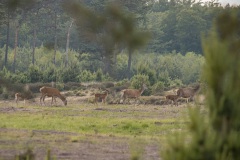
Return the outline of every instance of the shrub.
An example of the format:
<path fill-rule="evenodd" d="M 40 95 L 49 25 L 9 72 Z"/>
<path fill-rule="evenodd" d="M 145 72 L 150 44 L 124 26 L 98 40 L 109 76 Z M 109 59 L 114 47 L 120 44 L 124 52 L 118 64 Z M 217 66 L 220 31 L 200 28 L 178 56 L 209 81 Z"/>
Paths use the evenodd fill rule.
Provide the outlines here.
<path fill-rule="evenodd" d="M 81 83 L 75 82 L 68 82 L 64 84 L 64 89 L 67 90 L 81 89 L 82 87 Z"/>
<path fill-rule="evenodd" d="M 139 75 L 135 75 L 131 78 L 130 82 L 131 80 L 131 87 L 135 88 L 136 89 L 137 89 L 141 88 L 143 84 L 146 84 L 148 87 L 150 83 L 149 81 L 149 77 L 145 75 L 143 75 L 137 74 Z"/>
<path fill-rule="evenodd" d="M 80 73 L 81 74 L 77 76 L 79 82 L 85 82 L 94 81 L 96 79 L 94 73 L 93 75 L 90 71 L 84 70 Z"/>
<path fill-rule="evenodd" d="M 170 82 L 170 86 L 169 87 L 173 88 L 181 86 L 183 86 L 183 84 L 181 80 L 179 79 L 175 79 L 171 81 Z"/>
<path fill-rule="evenodd" d="M 144 83 L 145 84 L 146 84 L 148 88 L 148 89 L 144 91 L 143 95 L 149 95 L 151 94 L 151 90 L 150 86 L 149 77 L 145 75 L 134 75 L 131 79 L 131 87 L 136 89 L 140 89 Z"/>
<path fill-rule="evenodd" d="M 152 86 L 152 94 L 156 94 L 162 92 L 163 92 L 165 87 L 163 82 L 160 81 L 156 83 Z"/>
<path fill-rule="evenodd" d="M 184 138 L 180 140 L 173 142 L 170 146 L 169 150 L 164 151 L 165 160 L 170 160 L 174 159 L 181 160 L 205 159 L 214 160 L 234 160 L 240 159 L 240 138 L 239 134 L 240 124 L 240 88 L 239 90 L 240 82 L 240 63 L 239 58 L 240 42 L 239 38 L 240 34 L 240 20 L 238 15 L 225 12 L 217 19 L 216 24 L 217 31 L 213 31 L 203 42 L 203 47 L 206 60 L 204 67 L 203 77 L 206 82 L 208 87 L 207 92 L 207 106 L 209 110 L 209 117 L 206 121 L 206 117 L 203 117 L 199 109 L 191 112 L 190 117 L 191 121 L 190 128 L 192 135 L 190 139 Z M 239 9 L 238 14 L 239 16 Z"/>
<path fill-rule="evenodd" d="M 49 82 L 56 81 L 57 77 L 56 70 L 54 67 L 51 67 L 49 68 L 45 70 L 44 69 L 43 76 L 43 82 L 46 82 L 44 83 Z"/>
<path fill-rule="evenodd" d="M 126 86 L 124 85 L 130 86 L 130 83 L 128 79 L 124 79 L 122 80 L 117 82 L 116 85 L 117 86 Z"/>
<path fill-rule="evenodd" d="M 74 65 L 72 65 L 68 67 L 62 66 L 61 68 L 57 69 L 57 78 L 56 76 L 57 81 L 66 83 L 67 82 L 77 82 L 79 81 L 78 76 L 80 73 L 80 69 L 79 71 L 78 66 Z M 56 77 L 52 77 L 53 80 Z"/>
<path fill-rule="evenodd" d="M 96 73 L 95 72 L 96 76 L 96 81 L 101 82 L 102 82 L 103 78 L 103 73 L 101 69 L 98 69 Z"/>
<path fill-rule="evenodd" d="M 141 64 L 137 69 L 138 69 L 138 74 L 147 75 L 149 80 L 150 85 L 152 85 L 156 82 L 157 78 L 156 76 L 156 72 L 148 67 L 146 67 L 146 66 Z"/>
<path fill-rule="evenodd" d="M 64 83 L 57 82 L 56 84 L 56 88 L 60 90 L 60 91 L 63 90 L 64 90 Z"/>
<path fill-rule="evenodd" d="M 29 68 L 28 75 L 29 78 L 31 83 L 40 82 L 43 80 L 43 74 L 38 68 L 34 66 L 30 66 Z"/>

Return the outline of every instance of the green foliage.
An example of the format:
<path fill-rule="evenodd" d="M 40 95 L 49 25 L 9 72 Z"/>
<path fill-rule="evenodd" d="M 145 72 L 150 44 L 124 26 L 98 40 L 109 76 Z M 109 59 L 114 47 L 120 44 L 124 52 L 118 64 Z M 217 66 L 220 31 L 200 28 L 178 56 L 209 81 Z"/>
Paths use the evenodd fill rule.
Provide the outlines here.
<path fill-rule="evenodd" d="M 147 75 L 149 78 L 150 85 L 153 85 L 157 80 L 156 72 L 148 67 L 146 66 L 148 65 L 142 64 L 138 67 L 137 75 L 138 74 Z"/>
<path fill-rule="evenodd" d="M 85 82 L 94 81 L 96 78 L 94 73 L 93 75 L 90 71 L 84 70 L 78 75 L 79 82 Z"/>
<path fill-rule="evenodd" d="M 148 87 L 150 83 L 149 81 L 149 77 L 147 75 L 143 75 L 139 74 L 138 75 L 134 75 L 131 79 L 130 82 L 131 80 L 131 87 L 136 88 L 134 89 L 138 89 L 141 88 L 143 84 L 146 84 Z"/>
<path fill-rule="evenodd" d="M 96 73 L 96 81 L 101 82 L 103 79 L 103 73 L 101 69 L 98 69 Z"/>
<path fill-rule="evenodd" d="M 128 84 L 130 85 L 130 83 L 128 79 L 124 79 L 122 80 L 117 82 L 116 85 L 117 86 L 122 86 Z"/>
<path fill-rule="evenodd" d="M 127 65 L 128 58 L 126 54 L 121 54 L 117 56 L 117 63 L 115 68 L 115 72 L 117 73 L 115 77 L 117 81 L 118 80 L 121 80 L 126 78 L 127 76 L 127 68 L 128 70 Z"/>
<path fill-rule="evenodd" d="M 2 98 L 7 99 L 9 98 L 9 94 L 7 89 L 8 88 L 5 87 L 1 88 L 2 92 L 2 93 L 1 97 L 2 95 Z"/>
<path fill-rule="evenodd" d="M 23 84 L 27 83 L 30 83 L 31 81 L 30 77 L 29 76 L 26 72 L 21 72 L 17 71 L 14 77 L 11 78 L 12 81 L 18 83 L 25 83 Z"/>
<path fill-rule="evenodd" d="M 70 64 L 66 67 L 64 63 L 61 63 L 61 59 L 63 58 L 63 53 L 57 51 L 56 61 L 56 65 L 52 64 L 51 53 L 47 49 L 45 52 L 43 47 L 35 49 L 37 53 L 36 58 L 38 58 L 35 65 L 31 65 L 30 63 L 19 63 L 20 67 L 17 69 L 16 73 L 12 73 L 5 66 L 1 72 L 5 78 L 14 82 L 22 83 L 47 82 L 71 82 L 104 81 L 111 81 L 114 79 L 111 76 L 102 72 L 102 64 L 98 61 L 94 61 L 90 58 L 86 58 L 87 54 L 83 54 L 85 59 L 80 60 L 76 57 L 77 53 L 71 50 L 71 56 L 69 56 L 69 60 Z M 153 53 L 151 53 L 140 55 L 136 55 L 132 64 L 133 68 L 133 75 L 141 74 L 149 76 L 149 85 L 151 86 L 159 81 L 163 82 L 165 87 L 179 86 L 194 83 L 199 80 L 200 75 L 202 66 L 204 62 L 204 57 L 196 54 L 192 52 L 190 52 L 185 55 L 173 53 L 161 55 Z M 114 81 L 121 81 L 127 77 L 127 57 L 124 53 L 117 56 L 116 66 L 117 66 L 114 70 L 116 76 L 115 77 Z M 21 61 L 29 54 L 30 51 L 28 47 L 24 49 L 18 49 L 27 51 L 21 53 L 24 54 L 18 58 Z M 91 64 L 94 63 L 94 67 L 89 70 L 87 69 L 91 66 L 86 65 Z M 87 64 L 83 66 L 83 62 Z M 94 68 L 97 68 L 96 72 Z M 86 73 L 89 76 L 85 76 Z M 26 53 L 27 55 L 23 55 Z"/>
<path fill-rule="evenodd" d="M 238 86 L 240 86 L 240 65 L 239 56 L 240 42 L 239 38 L 240 34 L 240 25 L 239 10 L 235 12 L 226 12 L 220 15 L 216 20 L 216 26 L 210 34 L 203 39 L 203 45 L 206 61 L 204 66 L 203 79 L 207 84 L 207 89 L 206 93 L 207 101 L 207 106 L 209 110 L 209 115 L 208 119 L 204 120 L 200 111 L 200 109 L 191 112 L 190 117 L 191 120 L 190 129 L 192 133 L 191 137 L 186 137 L 172 143 L 170 148 L 165 152 L 164 156 L 166 160 L 178 159 L 179 160 L 208 159 L 215 160 L 236 159 L 240 159 L 240 153 L 238 152 L 240 149 L 240 138 L 239 134 L 240 124 L 240 116 L 239 118 L 240 110 L 240 90 Z"/>
<path fill-rule="evenodd" d="M 127 62 L 128 56 L 124 54 L 120 54 L 122 50 L 127 53 L 135 48 L 142 47 L 148 37 L 145 31 L 151 31 L 151 40 L 146 49 L 138 52 L 141 53 L 148 53 L 142 58 L 138 55 L 134 57 L 131 71 L 131 75 L 142 74 L 148 75 L 151 86 L 158 81 L 164 81 L 166 86 L 171 86 L 173 81 L 177 79 L 181 80 L 183 84 L 188 84 L 198 81 L 200 70 L 204 58 L 196 55 L 202 53 L 200 39 L 201 33 L 205 33 L 212 25 L 212 19 L 219 13 L 225 10 L 234 10 L 238 7 L 229 6 L 225 8 L 221 6 L 209 2 L 203 5 L 193 1 L 179 1 L 175 0 L 167 1 L 163 0 L 159 1 L 142 0 L 126 1 L 119 1 L 119 6 L 107 1 L 101 1 L 91 2 L 83 1 L 79 11 L 76 5 L 71 6 L 67 1 L 65 6 L 76 20 L 71 29 L 70 36 L 69 65 L 73 64 L 82 71 L 87 70 L 93 73 L 100 69 L 109 68 L 113 70 L 109 77 L 115 80 L 121 80 L 127 77 L 128 69 Z M 23 3 L 12 0 L 14 8 L 13 13 L 16 19 L 10 18 L 8 59 L 8 63 L 5 67 L 9 70 L 12 63 L 14 55 L 12 49 L 14 43 L 15 21 L 19 22 L 19 30 L 16 69 L 24 74 L 14 75 L 12 72 L 7 78 L 17 80 L 22 83 L 36 81 L 36 79 L 24 76 L 33 71 L 27 71 L 32 62 L 32 57 L 35 61 L 35 66 L 40 70 L 35 72 L 42 73 L 42 79 L 40 78 L 43 82 L 58 81 L 79 81 L 76 77 L 77 72 L 66 69 L 68 66 L 64 66 L 66 61 L 65 48 L 66 31 L 72 19 L 63 12 L 57 1 L 40 1 L 34 5 L 31 9 L 19 14 L 18 9 L 23 7 L 29 0 L 24 0 Z M 0 53 L 0 65 L 4 67 L 7 32 L 6 25 L 0 25 L 0 31 L 1 39 L 0 44 L 1 48 Z M 53 65 L 54 49 L 54 41 L 55 33 L 52 21 L 56 11 L 57 17 L 57 41 L 56 66 Z M 8 7 L 1 3 L 0 10 L 0 24 L 6 24 L 7 20 Z M 33 57 L 32 42 L 33 38 L 33 30 L 37 30 L 36 40 L 35 57 Z M 155 53 L 155 59 L 146 63 L 140 63 L 141 59 L 148 60 L 153 57 L 151 52 Z M 139 64 L 144 64 L 145 71 L 138 72 Z M 107 64 L 103 61 L 108 57 L 111 64 Z M 57 68 L 61 68 L 66 67 L 63 71 L 66 77 Z M 194 53 L 189 57 L 189 52 Z M 56 10 L 51 9 L 56 6 Z M 84 14 L 74 14 L 79 12 Z M 167 54 L 172 52 L 173 55 Z"/>
<path fill-rule="evenodd" d="M 56 82 L 56 88 L 60 90 L 60 91 L 63 90 L 64 90 L 64 83 L 62 83 L 58 82 L 57 84 Z"/>
<path fill-rule="evenodd" d="M 165 87 L 163 82 L 159 81 L 153 85 L 152 88 L 152 94 L 160 93 L 160 92 L 164 91 L 164 89 Z"/>
<path fill-rule="evenodd" d="M 47 68 L 47 69 L 43 71 L 43 82 L 52 82 L 52 81 L 56 82 L 57 81 L 57 77 L 56 68 L 54 67 L 51 67 Z"/>
<path fill-rule="evenodd" d="M 28 76 L 30 80 L 30 82 L 34 83 L 37 82 L 41 82 L 43 79 L 43 73 L 42 72 L 38 67 L 34 66 L 31 66 L 29 67 Z"/>
<path fill-rule="evenodd" d="M 211 121 L 214 128 L 218 131 L 224 132 L 221 134 L 226 134 L 231 131 L 239 131 L 240 125 L 240 120 L 238 115 L 240 112 L 239 106 L 240 104 L 240 90 L 235 86 L 240 86 L 240 69 L 239 52 L 240 46 L 238 45 L 240 41 L 238 37 L 240 32 L 239 28 L 240 24 L 240 20 L 237 14 L 239 14 L 239 10 L 238 13 L 233 14 L 227 12 L 219 16 L 216 22 L 217 24 L 216 28 L 219 33 L 214 32 L 205 40 L 204 47 L 206 53 L 206 62 L 204 76 L 208 85 L 209 89 L 207 93 L 210 98 L 209 99 L 208 104 L 210 109 L 210 113 L 212 117 Z M 222 23 L 223 21 L 227 21 L 226 23 Z M 207 45 L 211 42 L 212 45 Z M 224 124 L 225 128 L 222 128 Z"/>
<path fill-rule="evenodd" d="M 183 84 L 181 80 L 179 79 L 175 79 L 170 82 L 170 87 L 178 87 L 183 86 Z"/>
<path fill-rule="evenodd" d="M 73 65 L 67 68 L 61 68 L 57 70 L 58 74 L 57 79 L 59 80 L 57 81 L 64 82 L 78 82 L 79 79 L 77 77 L 80 73 L 80 71 L 78 67 L 79 66 Z"/>

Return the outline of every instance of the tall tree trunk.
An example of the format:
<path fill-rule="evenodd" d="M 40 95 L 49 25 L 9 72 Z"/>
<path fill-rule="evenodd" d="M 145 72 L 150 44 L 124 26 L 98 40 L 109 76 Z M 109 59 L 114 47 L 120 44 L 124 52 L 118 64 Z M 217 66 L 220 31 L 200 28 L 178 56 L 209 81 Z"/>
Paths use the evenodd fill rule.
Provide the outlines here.
<path fill-rule="evenodd" d="M 54 38 L 55 39 L 54 46 L 54 53 L 53 62 L 55 66 L 56 64 L 56 59 L 57 45 L 57 14 L 55 11 L 55 21 L 54 28 L 55 32 L 54 35 L 55 33 Z"/>
<path fill-rule="evenodd" d="M 107 74 L 111 75 L 111 57 L 108 55 L 106 55 L 104 59 L 105 66 L 104 64 L 105 68 L 104 66 L 104 72 L 103 70 L 104 74 L 105 74 L 109 73 Z"/>
<path fill-rule="evenodd" d="M 128 61 L 128 71 L 127 76 L 129 80 L 131 77 L 131 70 L 132 56 L 132 51 L 130 48 L 129 50 L 128 54 L 129 52 Z"/>
<path fill-rule="evenodd" d="M 17 52 L 18 38 L 19 25 L 17 21 L 17 23 L 15 33 L 15 38 L 14 51 L 14 58 L 12 67 L 14 74 L 15 72 L 15 68 L 16 70 L 15 66 L 16 68 L 16 58 Z"/>
<path fill-rule="evenodd" d="M 33 24 L 33 44 L 32 48 L 33 46 L 32 51 L 32 64 L 35 65 L 35 50 L 36 46 L 37 32 L 36 27 L 37 29 L 37 21 L 38 20 L 34 19 Z M 36 17 L 38 17 L 39 8 L 38 10 L 37 8 Z"/>
<path fill-rule="evenodd" d="M 36 40 L 36 28 L 34 24 L 33 35 L 33 46 L 32 50 L 33 48 L 32 53 L 32 63 L 34 66 L 35 62 L 35 54 Z"/>
<path fill-rule="evenodd" d="M 4 66 L 7 67 L 8 59 L 8 53 L 9 39 L 9 33 L 10 25 L 9 21 L 10 21 L 9 9 L 8 8 L 7 15 L 7 33 L 6 46 L 5 53 Z"/>
<path fill-rule="evenodd" d="M 70 38 L 70 33 L 73 22 L 74 21 L 72 21 L 68 29 L 67 36 L 66 49 L 66 59 L 65 66 L 68 67 L 69 60 L 68 55 L 69 46 Z"/>

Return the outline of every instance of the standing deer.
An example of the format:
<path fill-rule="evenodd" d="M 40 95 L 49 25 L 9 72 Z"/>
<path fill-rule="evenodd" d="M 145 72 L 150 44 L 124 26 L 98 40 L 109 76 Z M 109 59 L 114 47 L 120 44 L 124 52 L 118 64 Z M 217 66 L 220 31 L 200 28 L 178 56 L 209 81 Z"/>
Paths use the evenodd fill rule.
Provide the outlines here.
<path fill-rule="evenodd" d="M 19 93 L 15 93 L 15 101 L 18 106 L 18 101 L 21 100 L 23 100 L 25 105 L 26 96 L 23 94 Z"/>
<path fill-rule="evenodd" d="M 166 103 L 169 101 L 174 102 L 175 106 L 178 106 L 178 102 L 177 101 L 179 97 L 178 95 L 167 95 L 166 98 Z"/>
<path fill-rule="evenodd" d="M 125 89 L 121 91 L 122 94 L 121 99 L 123 99 L 123 105 L 124 103 L 127 98 L 130 99 L 130 98 L 135 99 L 135 103 L 136 102 L 144 91 L 144 90 L 148 89 L 146 85 L 144 84 L 143 84 L 141 89 L 137 90 L 139 89 Z"/>
<path fill-rule="evenodd" d="M 109 91 L 107 90 L 106 89 L 104 93 L 96 93 L 95 96 L 94 103 L 97 104 L 98 100 L 101 99 L 103 104 L 104 103 L 106 102 L 107 95 L 108 97 Z"/>
<path fill-rule="evenodd" d="M 41 94 L 40 101 L 41 106 L 42 104 L 42 100 L 45 106 L 45 102 L 44 101 L 46 96 L 51 97 L 52 97 L 52 99 L 51 106 L 53 102 L 53 99 L 55 99 L 55 104 L 56 102 L 55 96 L 56 97 L 57 97 L 61 99 L 63 101 L 64 105 L 67 105 L 67 101 L 65 97 L 62 95 L 61 94 L 59 90 L 55 88 L 49 87 L 43 86 L 45 87 L 40 88 L 40 91 L 42 95 Z"/>
<path fill-rule="evenodd" d="M 182 88 L 178 89 L 177 94 L 178 96 L 183 98 L 187 98 L 187 102 L 188 104 L 188 99 L 192 99 L 200 88 L 200 87 L 199 83 L 195 88 L 191 88 L 187 87 L 188 88 Z"/>

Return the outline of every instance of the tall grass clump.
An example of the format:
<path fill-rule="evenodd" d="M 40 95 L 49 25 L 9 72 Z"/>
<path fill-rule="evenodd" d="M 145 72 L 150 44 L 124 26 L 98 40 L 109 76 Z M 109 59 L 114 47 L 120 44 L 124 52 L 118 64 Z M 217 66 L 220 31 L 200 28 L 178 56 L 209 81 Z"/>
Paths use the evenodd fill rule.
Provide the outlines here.
<path fill-rule="evenodd" d="M 169 147 L 164 153 L 164 160 L 197 160 L 195 159 L 203 160 L 229 160 L 240 159 L 240 133 L 239 135 L 240 127 L 240 80 L 240 38 L 239 40 L 240 32 L 240 19 L 237 13 L 224 12 L 216 19 L 214 28 L 208 36 L 204 37 L 203 42 L 203 46 L 206 62 L 203 69 L 203 78 L 207 85 L 206 98 L 207 96 L 207 106 L 209 110 L 209 120 L 203 119 L 199 111 L 195 111 L 190 114 L 191 123 L 189 127 L 191 132 L 191 137 L 183 137 L 178 139 L 178 141 L 172 142 Z"/>

